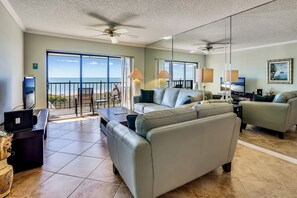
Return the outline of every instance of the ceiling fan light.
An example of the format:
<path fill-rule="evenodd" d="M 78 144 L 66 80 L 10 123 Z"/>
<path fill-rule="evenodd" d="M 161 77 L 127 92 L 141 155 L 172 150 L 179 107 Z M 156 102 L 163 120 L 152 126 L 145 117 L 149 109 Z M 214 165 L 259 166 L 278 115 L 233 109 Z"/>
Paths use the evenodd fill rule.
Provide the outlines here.
<path fill-rule="evenodd" d="M 116 37 L 112 36 L 110 36 L 111 42 L 114 44 L 118 43 L 118 41 Z"/>
<path fill-rule="evenodd" d="M 207 50 L 203 52 L 204 54 L 208 55 L 210 52 Z"/>

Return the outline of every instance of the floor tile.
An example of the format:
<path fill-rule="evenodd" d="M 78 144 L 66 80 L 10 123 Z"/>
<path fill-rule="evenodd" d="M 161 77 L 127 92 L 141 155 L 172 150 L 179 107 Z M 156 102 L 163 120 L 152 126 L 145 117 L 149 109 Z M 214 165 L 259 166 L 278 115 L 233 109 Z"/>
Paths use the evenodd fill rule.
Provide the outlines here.
<path fill-rule="evenodd" d="M 89 148 L 94 144 L 92 143 L 83 142 L 79 141 L 76 141 L 72 143 L 58 151 L 61 152 L 75 154 L 80 154 L 87 150 Z"/>
<path fill-rule="evenodd" d="M 81 135 L 78 140 L 81 141 L 95 143 L 102 139 L 104 136 L 100 134 L 102 133 L 83 133 L 82 137 Z"/>
<path fill-rule="evenodd" d="M 70 162 L 75 158 L 78 156 L 70 154 L 55 152 L 57 153 L 55 153 L 44 159 L 44 164 L 42 168 L 47 171 L 56 172 L 62 168 Z"/>
<path fill-rule="evenodd" d="M 121 184 L 122 180 L 119 174 L 115 175 L 113 172 L 112 167 L 112 161 L 110 160 L 104 160 L 95 170 L 88 178 L 102 181 L 107 182 L 118 184 Z"/>
<path fill-rule="evenodd" d="M 38 188 L 42 183 L 53 175 L 53 173 L 45 171 L 42 171 L 41 167 L 40 168 L 34 169 L 15 174 L 11 191 L 8 197 L 31 197 L 31 195 L 35 188 Z"/>
<path fill-rule="evenodd" d="M 79 139 L 83 134 L 84 133 L 74 132 L 70 132 L 68 133 L 67 133 L 59 137 L 59 139 L 63 139 L 72 140 L 74 141 Z"/>
<path fill-rule="evenodd" d="M 106 136 L 104 137 L 100 140 L 96 143 L 103 144 L 107 144 L 107 137 Z"/>
<path fill-rule="evenodd" d="M 80 155 L 93 157 L 105 159 L 109 154 L 107 145 L 105 144 L 95 144 L 83 153 Z"/>
<path fill-rule="evenodd" d="M 99 198 L 97 197 L 104 198 L 110 198 L 114 197 L 114 196 L 117 191 L 119 187 L 119 185 L 111 183 L 102 182 L 93 180 L 87 179 L 77 188 L 73 194 L 71 194 L 70 198 Z"/>
<path fill-rule="evenodd" d="M 44 147 L 45 150 L 53 151 L 57 151 L 68 145 L 72 143 L 74 141 L 68 140 L 58 139 L 54 139 L 54 140 L 50 142 L 45 144 Z"/>
<path fill-rule="evenodd" d="M 127 186 L 123 185 L 121 185 L 116 194 L 114 197 L 115 198 L 133 198 L 133 196 Z"/>
<path fill-rule="evenodd" d="M 80 178 L 63 175 L 57 174 L 56 174 L 50 178 L 43 183 L 40 187 L 41 188 L 36 189 L 32 194 L 33 197 L 37 197 L 36 196 L 44 198 L 66 198 L 82 183 L 84 179 Z"/>
<path fill-rule="evenodd" d="M 56 130 L 48 131 L 47 136 L 51 138 L 57 138 L 65 134 L 71 132 L 69 130 L 55 129 Z"/>
<path fill-rule="evenodd" d="M 53 154 L 54 152 L 53 151 L 45 150 L 43 152 L 44 158 L 45 158 Z"/>
<path fill-rule="evenodd" d="M 90 157 L 79 156 L 76 158 L 59 171 L 57 172 L 59 173 L 69 175 L 86 178 L 88 176 L 94 171 L 96 167 L 98 167 L 103 160 L 103 159 L 94 158 Z"/>

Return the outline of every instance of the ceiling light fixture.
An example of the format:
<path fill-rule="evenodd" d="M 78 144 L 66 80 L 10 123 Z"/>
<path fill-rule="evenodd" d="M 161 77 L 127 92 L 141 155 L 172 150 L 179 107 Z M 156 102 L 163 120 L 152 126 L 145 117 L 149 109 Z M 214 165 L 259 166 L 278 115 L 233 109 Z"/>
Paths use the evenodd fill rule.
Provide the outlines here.
<path fill-rule="evenodd" d="M 172 39 L 172 36 L 166 36 L 161 39 L 166 40 Z"/>

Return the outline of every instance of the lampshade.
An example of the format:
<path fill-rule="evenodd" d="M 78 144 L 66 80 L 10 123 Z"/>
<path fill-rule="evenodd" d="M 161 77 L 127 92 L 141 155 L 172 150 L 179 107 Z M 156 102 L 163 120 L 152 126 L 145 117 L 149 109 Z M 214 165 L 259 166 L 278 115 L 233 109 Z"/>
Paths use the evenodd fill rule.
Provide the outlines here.
<path fill-rule="evenodd" d="M 136 68 L 130 73 L 130 76 L 129 74 L 128 78 L 137 79 L 143 79 L 144 77 L 142 73 Z"/>
<path fill-rule="evenodd" d="M 201 83 L 213 82 L 213 69 L 207 68 L 198 68 L 200 69 L 196 69 L 196 82 L 203 82 Z"/>
<path fill-rule="evenodd" d="M 226 77 L 226 82 L 237 82 L 238 80 L 238 70 L 231 70 L 227 70 L 225 71 Z M 231 71 L 231 76 L 230 75 L 230 71 Z M 230 76 L 231 78 L 230 80 Z"/>
<path fill-rule="evenodd" d="M 163 70 L 161 71 L 160 72 L 158 76 L 160 78 L 170 78 L 170 75 L 167 71 Z"/>

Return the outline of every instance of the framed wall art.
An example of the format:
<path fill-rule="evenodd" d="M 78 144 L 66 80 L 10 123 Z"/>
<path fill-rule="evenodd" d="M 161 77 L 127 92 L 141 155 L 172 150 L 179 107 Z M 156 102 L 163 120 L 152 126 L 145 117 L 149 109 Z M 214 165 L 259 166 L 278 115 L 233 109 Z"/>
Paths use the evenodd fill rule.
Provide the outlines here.
<path fill-rule="evenodd" d="M 267 63 L 266 74 L 267 72 L 267 83 L 272 84 L 292 84 L 293 82 L 293 58 L 285 58 L 287 59 L 282 59 L 268 60 Z"/>

